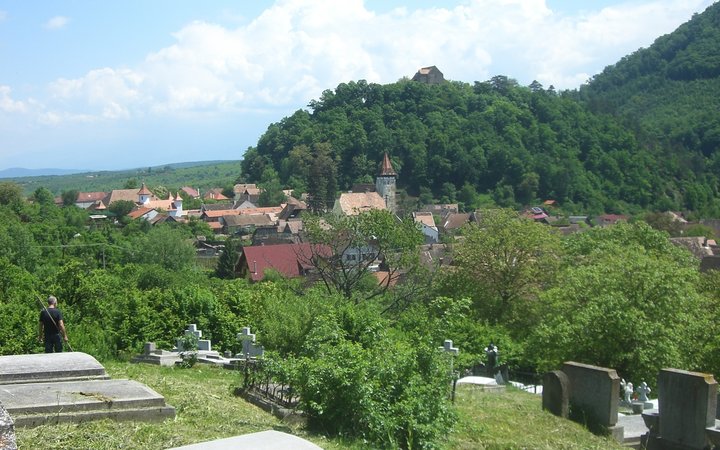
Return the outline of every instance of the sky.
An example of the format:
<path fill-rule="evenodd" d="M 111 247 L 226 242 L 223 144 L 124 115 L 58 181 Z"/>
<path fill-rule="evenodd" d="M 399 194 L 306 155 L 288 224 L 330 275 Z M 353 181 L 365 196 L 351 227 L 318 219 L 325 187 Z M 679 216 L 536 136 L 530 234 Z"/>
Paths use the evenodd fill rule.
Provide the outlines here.
<path fill-rule="evenodd" d="M 163 165 L 178 162 L 241 159 L 245 150 L 256 143 L 269 124 L 277 122 L 340 83 L 361 80 L 385 84 L 413 75 L 420 67 L 436 65 L 447 79 L 473 83 L 502 73 L 527 86 L 534 80 L 557 89 L 574 89 L 627 54 L 649 45 L 710 6 L 715 0 L 291 0 L 262 1 L 130 0 L 108 2 L 92 0 L 0 0 L 0 168 L 116 170 Z"/>

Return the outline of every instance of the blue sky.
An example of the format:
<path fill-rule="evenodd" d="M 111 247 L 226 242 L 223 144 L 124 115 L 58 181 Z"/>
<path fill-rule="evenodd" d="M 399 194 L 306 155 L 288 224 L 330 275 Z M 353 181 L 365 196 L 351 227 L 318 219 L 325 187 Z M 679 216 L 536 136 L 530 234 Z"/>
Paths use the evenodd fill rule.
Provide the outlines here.
<path fill-rule="evenodd" d="M 11 167 L 115 170 L 189 161 L 240 159 L 246 148 L 254 145 L 270 123 L 278 121 L 341 82 L 361 79 L 388 84 L 427 65 L 437 65 L 448 79 L 471 82 L 504 73 L 527 86 L 533 79 L 560 89 L 575 88 L 608 65 L 675 28 L 712 4 L 714 0 L 385 0 L 171 1 L 167 0 L 108 2 L 81 0 L 0 0 L 0 170 Z"/>

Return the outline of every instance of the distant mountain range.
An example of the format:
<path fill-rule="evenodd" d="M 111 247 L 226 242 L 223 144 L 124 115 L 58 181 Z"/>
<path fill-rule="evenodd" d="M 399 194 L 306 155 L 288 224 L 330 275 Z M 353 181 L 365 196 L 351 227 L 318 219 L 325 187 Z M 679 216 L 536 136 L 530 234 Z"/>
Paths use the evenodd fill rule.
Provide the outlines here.
<path fill-rule="evenodd" d="M 70 169 L 61 169 L 49 168 L 37 169 L 15 168 L 7 168 L 9 169 L 0 170 L 0 179 L 7 178 L 32 177 L 37 176 L 60 176 L 88 172 L 88 170 Z"/>

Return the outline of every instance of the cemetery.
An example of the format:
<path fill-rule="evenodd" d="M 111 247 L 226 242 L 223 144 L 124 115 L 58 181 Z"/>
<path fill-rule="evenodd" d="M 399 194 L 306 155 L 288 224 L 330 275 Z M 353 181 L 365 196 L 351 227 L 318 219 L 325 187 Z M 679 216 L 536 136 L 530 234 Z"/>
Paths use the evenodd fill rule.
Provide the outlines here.
<path fill-rule="evenodd" d="M 620 378 L 615 370 L 571 361 L 564 363 L 560 369 L 544 373 L 541 386 L 527 386 L 512 381 L 507 369 L 498 363 L 499 349 L 492 343 L 486 347 L 486 361 L 460 378 L 453 362 L 460 352 L 450 339 L 437 349 L 445 356 L 452 381 L 452 401 L 464 402 L 492 397 L 501 398 L 510 394 L 508 387 L 540 394 L 542 410 L 564 419 L 579 423 L 595 434 L 606 436 L 627 447 L 651 449 L 705 449 L 720 444 L 720 424 L 717 420 L 717 383 L 712 375 L 675 369 L 662 369 L 657 378 L 657 399 L 651 400 L 648 395 L 653 392 L 645 381 L 635 384 Z M 107 418 L 118 421 L 156 422 L 175 417 L 176 409 L 165 402 L 164 397 L 142 383 L 126 379 L 111 379 L 102 365 L 90 355 L 79 352 L 0 356 L 0 449 L 16 449 L 15 430 L 59 423 L 79 423 Z M 237 354 L 213 352 L 210 339 L 202 339 L 202 331 L 191 323 L 183 333 L 194 343 L 194 348 L 182 348 L 189 341 L 178 338 L 172 350 L 158 350 L 154 343 L 146 343 L 143 353 L 133 358 L 133 362 L 173 368 L 182 366 L 183 352 L 197 352 L 197 364 L 233 370 L 241 384 L 235 390 L 237 395 L 271 413 L 288 426 L 302 427 L 306 424 L 298 407 L 299 399 L 293 388 L 268 368 L 263 349 L 248 326 L 235 336 L 242 349 Z M 180 449 L 211 449 L 245 445 L 263 449 L 260 443 L 273 443 L 273 448 L 315 449 L 321 447 L 292 434 L 269 430 L 174 447 Z"/>

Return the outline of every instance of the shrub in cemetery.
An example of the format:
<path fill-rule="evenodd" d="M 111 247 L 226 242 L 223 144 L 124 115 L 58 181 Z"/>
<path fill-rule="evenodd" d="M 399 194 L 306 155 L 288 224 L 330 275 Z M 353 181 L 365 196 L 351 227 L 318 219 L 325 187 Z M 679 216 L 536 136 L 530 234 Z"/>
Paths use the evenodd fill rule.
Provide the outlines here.
<path fill-rule="evenodd" d="M 179 337 L 179 343 L 182 350 L 180 353 L 181 361 L 180 366 L 183 368 L 191 368 L 197 363 L 198 355 L 198 338 L 194 333 L 189 333 Z"/>
<path fill-rule="evenodd" d="M 453 420 L 448 399 L 450 380 L 448 363 L 430 339 L 416 340 L 401 332 L 391 329 L 375 310 L 348 307 L 320 316 L 308 337 L 303 356 L 294 361 L 296 376 L 294 385 L 300 395 L 302 409 L 308 414 L 310 426 L 328 433 L 366 439 L 375 446 L 391 448 L 420 448 L 432 446 L 444 433 Z"/>
<path fill-rule="evenodd" d="M 254 321 L 251 325 L 256 327 L 262 338 L 262 343 L 266 349 L 274 350 L 282 355 L 300 355 L 303 351 L 303 347 L 317 317 L 333 308 L 341 299 L 337 296 L 328 295 L 319 288 L 311 288 L 299 296 L 287 285 L 263 283 L 255 287 L 263 293 L 262 297 L 255 305 Z"/>

